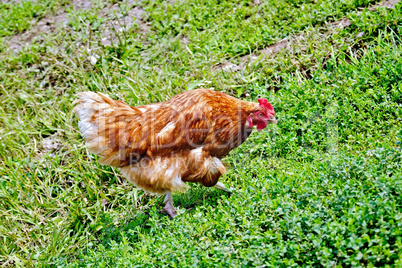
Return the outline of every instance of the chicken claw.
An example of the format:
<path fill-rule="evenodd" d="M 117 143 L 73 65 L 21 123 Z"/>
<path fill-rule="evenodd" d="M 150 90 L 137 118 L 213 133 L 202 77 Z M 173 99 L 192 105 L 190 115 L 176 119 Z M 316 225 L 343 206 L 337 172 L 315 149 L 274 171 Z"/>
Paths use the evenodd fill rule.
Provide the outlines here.
<path fill-rule="evenodd" d="M 171 217 L 173 219 L 177 214 L 177 212 L 173 204 L 172 196 L 170 191 L 167 191 L 165 196 L 164 203 L 165 201 L 165 206 L 162 210 L 158 211 L 161 213 L 165 213 Z"/>
<path fill-rule="evenodd" d="M 223 183 L 219 182 L 217 182 L 214 186 L 214 187 L 226 192 L 232 194 L 232 190 L 231 192 Z"/>

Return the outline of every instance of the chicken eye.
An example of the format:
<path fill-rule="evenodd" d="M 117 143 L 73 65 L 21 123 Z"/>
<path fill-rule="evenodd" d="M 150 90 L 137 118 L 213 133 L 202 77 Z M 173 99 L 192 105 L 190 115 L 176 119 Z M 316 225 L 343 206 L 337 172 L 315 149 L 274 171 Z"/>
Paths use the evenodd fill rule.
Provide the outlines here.
<path fill-rule="evenodd" d="M 262 114 L 264 113 L 260 112 L 256 115 L 260 117 L 264 115 Z"/>

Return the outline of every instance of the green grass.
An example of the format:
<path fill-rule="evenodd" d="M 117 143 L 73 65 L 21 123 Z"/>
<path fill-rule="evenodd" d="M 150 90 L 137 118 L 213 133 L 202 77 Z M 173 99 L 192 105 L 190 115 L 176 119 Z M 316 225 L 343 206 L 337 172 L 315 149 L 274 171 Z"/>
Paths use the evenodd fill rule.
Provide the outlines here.
<path fill-rule="evenodd" d="M 67 1 L 53 1 L 48 0 L 44 1 L 22 1 L 16 3 L 12 1 L 8 1 L 0 2 L 0 37 L 13 35 L 22 32 L 31 28 L 31 26 L 36 24 L 39 20 L 47 14 L 55 11 L 65 5 Z"/>
<path fill-rule="evenodd" d="M 136 3 L 120 2 L 120 9 L 106 17 L 96 16 L 111 3 L 92 1 L 91 9 L 79 10 L 67 8 L 69 23 L 67 29 L 47 33 L 39 40 L 34 41 L 17 54 L 6 49 L 10 35 L 29 29 L 29 24 L 15 23 L 56 13 L 57 7 L 70 4 L 57 2 L 24 2 L 18 5 L 0 4 L 0 14 L 13 10 L 12 15 L 0 21 L 0 59 L 0 206 L 0 264 L 20 266 L 44 266 L 51 265 L 85 267 L 90 265 L 103 267 L 150 266 L 302 266 L 365 267 L 402 265 L 402 198 L 401 170 L 402 114 L 402 15 L 401 4 L 394 10 L 360 11 L 374 1 L 328 1 L 270 1 L 254 7 L 251 1 L 175 1 L 145 1 L 139 4 L 146 12 L 125 32 L 117 33 L 122 43 L 104 47 L 100 41 L 105 23 L 125 15 Z M 179 92 L 200 86 L 211 87 L 245 99 L 268 98 L 274 105 L 280 123 L 266 131 L 255 133 L 226 159 L 232 168 L 222 180 L 236 192 L 232 195 L 193 184 L 187 193 L 173 195 L 180 215 L 173 220 L 159 213 L 163 199 L 138 191 L 112 168 L 100 165 L 86 149 L 71 111 L 75 93 L 86 90 L 101 91 L 134 105 L 166 100 Z M 217 71 L 212 67 L 227 59 L 238 64 L 242 55 L 273 44 L 282 38 L 295 36 L 300 33 L 305 37 L 295 41 L 290 48 L 270 57 L 261 56 L 237 72 Z M 347 16 L 353 24 L 345 29 L 328 29 L 327 23 Z M 56 151 L 47 150 L 44 142 L 55 144 Z M 39 15 L 32 15 L 37 5 L 42 5 Z M 149 31 L 143 33 L 140 26 L 146 22 Z M 92 56 L 98 60 L 94 64 L 88 59 Z"/>

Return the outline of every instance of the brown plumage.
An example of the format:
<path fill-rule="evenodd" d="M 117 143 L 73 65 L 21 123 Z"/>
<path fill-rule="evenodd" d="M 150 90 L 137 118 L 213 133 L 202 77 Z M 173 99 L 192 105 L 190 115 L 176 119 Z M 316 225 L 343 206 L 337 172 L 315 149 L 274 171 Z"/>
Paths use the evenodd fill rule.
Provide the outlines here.
<path fill-rule="evenodd" d="M 86 140 L 90 151 L 100 156 L 99 162 L 103 164 L 118 167 L 124 176 L 136 186 L 148 192 L 161 194 L 166 193 L 166 206 L 164 210 L 172 217 L 176 215 L 171 198 L 170 192 L 186 190 L 186 182 L 199 182 L 208 187 L 215 186 L 224 190 L 224 185 L 218 182 L 219 177 L 225 173 L 225 168 L 220 159 L 227 155 L 230 151 L 244 142 L 251 133 L 253 125 L 257 125 L 258 130 L 264 129 L 269 122 L 275 122 L 273 106 L 264 99 L 259 99 L 259 103 L 242 101 L 223 93 L 206 89 L 198 89 L 179 94 L 164 102 L 135 107 L 131 107 L 123 102 L 114 100 L 101 93 L 86 92 L 78 93 L 79 99 L 74 101 L 76 114 L 80 117 L 79 128 Z"/>

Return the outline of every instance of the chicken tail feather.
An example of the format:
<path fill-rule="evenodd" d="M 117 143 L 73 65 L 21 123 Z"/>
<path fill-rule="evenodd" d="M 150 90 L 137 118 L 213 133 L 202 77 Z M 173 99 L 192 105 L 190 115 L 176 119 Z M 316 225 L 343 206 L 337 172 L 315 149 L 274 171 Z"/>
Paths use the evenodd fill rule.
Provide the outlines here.
<path fill-rule="evenodd" d="M 73 110 L 80 120 L 78 124 L 80 131 L 86 140 L 86 143 L 90 151 L 100 156 L 99 162 L 104 165 L 119 166 L 127 164 L 129 158 L 128 154 L 132 153 L 129 149 L 129 137 L 128 132 L 136 130 L 135 120 L 143 113 L 137 109 L 133 108 L 121 101 L 116 101 L 101 93 L 87 92 L 81 92 L 76 95 L 80 98 L 73 102 L 75 106 Z M 140 130 L 135 132 L 141 133 Z"/>

